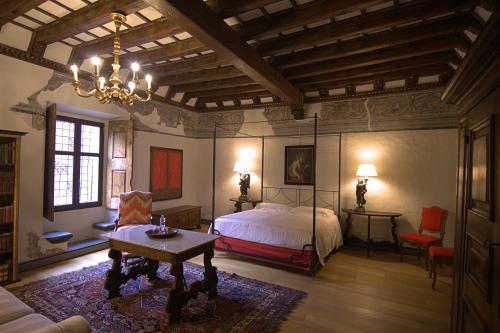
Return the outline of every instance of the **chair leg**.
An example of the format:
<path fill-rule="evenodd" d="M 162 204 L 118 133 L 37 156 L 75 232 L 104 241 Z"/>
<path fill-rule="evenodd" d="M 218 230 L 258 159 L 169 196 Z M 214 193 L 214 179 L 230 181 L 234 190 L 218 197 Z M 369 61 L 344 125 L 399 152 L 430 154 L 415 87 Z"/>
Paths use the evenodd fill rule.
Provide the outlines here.
<path fill-rule="evenodd" d="M 421 256 L 421 250 L 420 246 L 417 246 L 417 259 L 420 260 Z"/>
<path fill-rule="evenodd" d="M 425 247 L 425 269 L 428 270 L 429 270 L 429 254 L 428 247 Z"/>
<path fill-rule="evenodd" d="M 403 243 L 405 242 L 401 241 L 400 240 L 399 247 L 400 256 L 400 260 L 402 263 L 404 259 L 403 254 L 404 256 L 403 251 Z"/>
<path fill-rule="evenodd" d="M 429 278 L 432 278 L 433 274 L 433 270 L 431 268 L 429 271 Z M 434 262 L 432 257 L 431 256 L 430 261 L 431 267 L 433 267 Z"/>
<path fill-rule="evenodd" d="M 432 289 L 435 289 L 436 279 L 437 275 L 436 268 L 436 263 L 433 259 L 432 261 L 432 265 L 431 270 L 432 274 L 431 272 L 433 278 L 432 285 Z"/>

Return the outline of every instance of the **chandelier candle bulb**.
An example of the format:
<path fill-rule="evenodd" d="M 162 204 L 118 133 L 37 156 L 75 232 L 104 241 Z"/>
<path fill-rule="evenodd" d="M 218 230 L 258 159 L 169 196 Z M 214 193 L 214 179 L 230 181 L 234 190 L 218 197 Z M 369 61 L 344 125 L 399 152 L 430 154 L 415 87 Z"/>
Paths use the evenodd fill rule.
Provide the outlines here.
<path fill-rule="evenodd" d="M 100 70 L 101 59 L 99 57 L 95 56 L 91 58 L 91 61 L 92 63 L 95 67 L 95 71 L 96 75 L 98 75 Z"/>
<path fill-rule="evenodd" d="M 99 76 L 99 89 L 102 90 L 104 89 L 105 82 L 105 78 L 101 76 L 100 78 Z"/>
<path fill-rule="evenodd" d="M 136 79 L 136 74 L 139 70 L 140 69 L 140 65 L 136 62 L 135 62 L 131 64 L 131 68 L 133 72 L 133 79 L 131 80 L 135 81 Z"/>
<path fill-rule="evenodd" d="M 128 84 L 129 89 L 131 94 L 132 94 L 136 86 L 135 82 L 134 81 L 130 81 Z"/>
<path fill-rule="evenodd" d="M 78 68 L 75 64 L 70 67 L 70 69 L 71 69 L 73 73 L 73 77 L 74 81 L 78 81 Z"/>
<path fill-rule="evenodd" d="M 151 90 L 152 76 L 149 74 L 148 73 L 145 77 L 145 78 L 147 82 L 147 89 L 150 90 Z"/>

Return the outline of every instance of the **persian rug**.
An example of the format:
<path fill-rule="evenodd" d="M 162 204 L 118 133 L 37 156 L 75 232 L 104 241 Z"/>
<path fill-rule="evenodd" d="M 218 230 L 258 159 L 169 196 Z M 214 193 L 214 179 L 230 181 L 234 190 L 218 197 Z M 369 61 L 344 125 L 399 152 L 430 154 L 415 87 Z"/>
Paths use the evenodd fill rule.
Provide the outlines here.
<path fill-rule="evenodd" d="M 197 299 L 193 299 L 183 307 L 182 322 L 170 325 L 165 310 L 167 294 L 173 283 L 173 278 L 169 273 L 170 264 L 161 264 L 158 273 L 159 279 L 150 282 L 146 277 L 140 277 L 136 280 L 130 280 L 121 289 L 121 296 L 108 301 L 107 292 L 103 287 L 105 274 L 111 265 L 111 260 L 77 271 L 67 273 L 31 283 L 11 290 L 17 297 L 40 313 L 57 322 L 74 315 L 80 315 L 86 318 L 92 326 L 93 332 L 171 332 L 180 333 L 189 332 L 210 333 L 235 332 L 239 333 L 256 332 L 276 332 L 280 324 L 306 294 L 301 291 L 218 271 L 218 296 L 209 302 L 205 293 L 200 293 Z M 185 280 L 189 285 L 195 280 L 203 279 L 203 267 L 186 261 L 184 268 Z"/>

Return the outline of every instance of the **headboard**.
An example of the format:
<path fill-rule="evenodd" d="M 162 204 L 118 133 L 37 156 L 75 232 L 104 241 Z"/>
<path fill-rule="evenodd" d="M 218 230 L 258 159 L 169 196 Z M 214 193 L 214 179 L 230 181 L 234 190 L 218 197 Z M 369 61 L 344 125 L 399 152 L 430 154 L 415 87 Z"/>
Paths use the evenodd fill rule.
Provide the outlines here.
<path fill-rule="evenodd" d="M 266 202 L 284 204 L 292 207 L 303 206 L 313 206 L 313 190 L 305 188 L 295 188 L 289 187 L 285 188 L 273 187 L 263 187 L 263 201 Z M 316 207 L 332 209 L 336 215 L 339 213 L 339 190 L 316 190 Z"/>

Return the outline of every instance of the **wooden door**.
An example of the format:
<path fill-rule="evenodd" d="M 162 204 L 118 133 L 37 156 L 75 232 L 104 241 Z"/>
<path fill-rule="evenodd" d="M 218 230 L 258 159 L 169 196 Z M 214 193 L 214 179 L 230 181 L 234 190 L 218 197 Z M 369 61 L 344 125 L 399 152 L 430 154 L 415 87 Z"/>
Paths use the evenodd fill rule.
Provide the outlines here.
<path fill-rule="evenodd" d="M 496 246 L 500 238 L 500 227 L 495 209 L 495 204 L 498 200 L 499 191 L 495 179 L 498 175 L 498 158 L 500 158 L 500 137 L 495 129 L 495 115 L 490 115 L 471 125 L 465 140 L 469 144 L 464 146 L 464 150 L 466 158 L 464 185 L 465 192 L 463 216 L 464 222 L 464 236 L 461 249 L 463 257 L 459 271 L 461 286 L 461 295 L 458 300 L 458 326 L 456 331 L 463 333 L 487 333 L 500 332 L 500 247 Z"/>
<path fill-rule="evenodd" d="M 106 198 L 107 208 L 112 209 L 117 209 L 119 205 L 119 193 L 131 191 L 133 152 L 133 120 L 119 120 L 115 121 L 109 121 L 108 130 L 108 136 L 107 185 Z"/>

